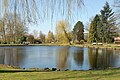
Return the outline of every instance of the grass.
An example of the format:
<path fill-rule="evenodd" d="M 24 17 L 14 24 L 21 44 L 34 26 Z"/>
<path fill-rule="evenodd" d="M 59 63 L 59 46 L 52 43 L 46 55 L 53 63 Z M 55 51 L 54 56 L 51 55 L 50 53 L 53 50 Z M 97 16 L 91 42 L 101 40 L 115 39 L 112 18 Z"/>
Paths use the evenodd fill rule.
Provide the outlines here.
<path fill-rule="evenodd" d="M 0 65 L 0 80 L 99 80 L 97 79 L 102 80 L 119 80 L 120 78 L 120 68 L 113 69 L 101 70 L 96 70 L 80 71 L 47 71 L 49 72 L 39 70 L 37 69 L 38 70 L 32 69 L 25 70 L 23 69 L 18 69 L 20 68 L 17 69 L 14 67 L 9 66 L 5 65 Z"/>
<path fill-rule="evenodd" d="M 120 78 L 120 69 L 112 69 L 110 70 L 97 70 L 81 71 L 63 71 L 47 72 L 40 72 L 34 71 L 36 72 L 32 71 L 34 72 L 27 72 L 29 71 L 24 72 L 20 71 L 22 72 L 13 72 L 15 71 L 11 72 L 13 71 L 9 72 L 1 72 L 0 75 L 0 80 L 99 80 L 97 79 L 104 80 L 119 80 Z"/>

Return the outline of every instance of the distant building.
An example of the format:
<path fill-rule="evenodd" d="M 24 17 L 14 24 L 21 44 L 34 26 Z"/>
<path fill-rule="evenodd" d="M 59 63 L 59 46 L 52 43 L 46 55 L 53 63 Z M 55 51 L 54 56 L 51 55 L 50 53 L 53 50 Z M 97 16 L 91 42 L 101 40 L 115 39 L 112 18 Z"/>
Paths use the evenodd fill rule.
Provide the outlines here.
<path fill-rule="evenodd" d="M 88 37 L 88 33 L 84 33 L 84 40 L 87 41 Z"/>
<path fill-rule="evenodd" d="M 120 44 L 120 37 L 114 37 L 114 43 L 116 44 Z"/>

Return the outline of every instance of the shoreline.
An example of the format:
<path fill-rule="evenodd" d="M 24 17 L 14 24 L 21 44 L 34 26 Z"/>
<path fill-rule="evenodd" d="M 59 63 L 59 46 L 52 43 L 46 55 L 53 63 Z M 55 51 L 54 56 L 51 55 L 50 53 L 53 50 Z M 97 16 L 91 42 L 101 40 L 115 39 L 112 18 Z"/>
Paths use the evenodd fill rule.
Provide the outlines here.
<path fill-rule="evenodd" d="M 97 79 L 104 80 L 119 80 L 120 78 L 120 68 L 113 68 L 113 69 L 97 70 L 89 70 L 85 71 L 81 70 L 65 71 L 46 71 L 34 70 L 30 70 L 14 69 L 6 69 L 8 70 L 3 69 L 1 70 L 0 68 L 0 80 L 10 80 L 8 79 L 15 80 L 89 80 L 87 79 L 95 80 L 99 80 Z"/>
<path fill-rule="evenodd" d="M 110 48 L 115 49 L 116 49 L 120 50 L 120 44 L 107 44 L 99 45 L 85 44 L 71 44 L 73 45 L 65 44 L 56 44 L 58 43 L 52 44 L 53 43 L 49 44 L 48 43 L 44 44 L 27 44 L 29 45 L 21 44 L 0 44 L 0 47 L 6 47 L 19 46 L 66 46 L 75 47 L 79 47 L 92 48 L 105 48 L 112 49 Z"/>
<path fill-rule="evenodd" d="M 95 71 L 108 70 L 115 70 L 113 69 L 118 70 L 116 69 L 120 70 L 120 67 L 116 67 L 115 69 L 115 67 L 111 67 L 104 69 L 96 69 L 82 70 L 70 70 L 68 69 L 62 70 L 55 68 L 21 68 L 16 66 L 12 66 L 4 64 L 0 64 L 0 72 L 52 72 L 56 71 L 54 72 L 68 71 Z"/>

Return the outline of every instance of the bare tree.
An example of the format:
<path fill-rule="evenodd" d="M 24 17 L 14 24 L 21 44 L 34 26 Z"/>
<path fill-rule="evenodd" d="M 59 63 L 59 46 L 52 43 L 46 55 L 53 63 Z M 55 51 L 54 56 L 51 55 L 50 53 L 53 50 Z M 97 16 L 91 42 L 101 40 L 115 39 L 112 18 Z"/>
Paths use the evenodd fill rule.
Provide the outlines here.
<path fill-rule="evenodd" d="M 114 0 L 114 6 L 116 10 L 116 17 L 118 21 L 116 22 L 118 22 L 118 26 L 120 26 L 120 0 Z"/>

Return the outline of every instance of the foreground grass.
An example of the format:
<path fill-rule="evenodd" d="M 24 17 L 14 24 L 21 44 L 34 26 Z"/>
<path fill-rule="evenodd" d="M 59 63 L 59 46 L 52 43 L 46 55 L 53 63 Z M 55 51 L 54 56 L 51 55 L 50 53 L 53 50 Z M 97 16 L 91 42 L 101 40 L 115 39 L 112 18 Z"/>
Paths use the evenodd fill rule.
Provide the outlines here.
<path fill-rule="evenodd" d="M 17 71 L 4 72 L 0 71 L 0 80 L 98 80 L 98 79 L 102 80 L 100 79 L 105 80 L 120 80 L 120 69 L 112 69 L 108 70 L 98 70 L 82 71 L 63 71 L 47 72 L 31 71 L 32 72 L 26 71 L 27 72 L 22 71 L 18 72 L 20 71 L 15 72 Z"/>

